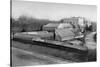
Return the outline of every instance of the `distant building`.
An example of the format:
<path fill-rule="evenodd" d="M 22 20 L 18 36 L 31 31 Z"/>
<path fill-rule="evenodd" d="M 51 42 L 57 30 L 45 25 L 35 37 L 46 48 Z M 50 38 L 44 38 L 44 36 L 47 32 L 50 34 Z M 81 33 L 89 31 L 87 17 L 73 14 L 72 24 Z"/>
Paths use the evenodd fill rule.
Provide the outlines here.
<path fill-rule="evenodd" d="M 56 30 L 59 25 L 59 23 L 50 23 L 48 24 L 43 26 L 42 30 L 45 31 L 54 32 L 55 30 L 55 28 Z"/>
<path fill-rule="evenodd" d="M 80 32 L 84 32 L 85 28 L 88 23 L 89 26 L 91 22 L 85 18 L 83 17 L 70 17 L 72 18 L 68 18 L 62 19 L 62 23 L 68 23 L 72 24 L 72 25 L 77 32 L 80 31 Z"/>
<path fill-rule="evenodd" d="M 68 23 L 73 24 L 76 28 L 79 24 L 81 27 L 84 26 L 84 24 L 85 18 L 81 17 L 70 17 L 72 18 L 68 18 L 62 19 L 63 24 L 64 23 Z"/>

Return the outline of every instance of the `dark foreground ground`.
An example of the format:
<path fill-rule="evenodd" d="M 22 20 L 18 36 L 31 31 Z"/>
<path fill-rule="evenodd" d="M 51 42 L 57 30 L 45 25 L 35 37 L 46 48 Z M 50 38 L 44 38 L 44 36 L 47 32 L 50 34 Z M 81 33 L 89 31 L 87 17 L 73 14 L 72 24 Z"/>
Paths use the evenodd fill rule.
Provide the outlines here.
<path fill-rule="evenodd" d="M 28 66 L 37 65 L 52 64 L 68 63 L 74 63 L 72 61 L 63 59 L 58 57 L 56 57 L 50 54 L 54 53 L 52 52 L 50 53 L 49 51 L 47 55 L 46 50 L 49 50 L 47 51 L 52 50 L 52 48 L 48 48 L 35 45 L 31 46 L 29 45 L 31 44 L 24 44 L 16 41 L 12 41 L 12 49 L 11 47 L 12 53 L 12 59 L 11 57 L 12 62 L 13 63 L 11 63 L 13 67 L 20 66 Z M 52 51 L 56 51 L 58 50 L 54 50 Z"/>
<path fill-rule="evenodd" d="M 40 54 L 35 52 L 31 52 L 20 49 L 12 47 L 13 52 L 12 53 L 12 65 L 13 67 L 18 66 L 27 66 L 38 65 L 51 64 L 56 64 L 65 63 L 69 63 L 70 61 L 65 60 L 67 61 L 65 61 L 58 58 L 53 57 L 44 55 L 45 54 Z"/>
<path fill-rule="evenodd" d="M 88 60 L 87 59 L 87 55 L 86 54 L 84 55 L 85 54 L 81 55 L 76 53 L 68 52 L 63 50 L 55 49 L 53 48 L 40 46 L 32 44 L 26 44 L 21 42 L 15 41 L 12 40 L 12 44 L 11 42 L 12 48 L 11 46 L 12 54 L 11 52 L 12 56 L 11 61 L 12 61 L 11 65 L 14 67 L 19 66 L 27 66 L 38 65 L 53 64 L 67 63 L 82 62 L 87 62 Z"/>

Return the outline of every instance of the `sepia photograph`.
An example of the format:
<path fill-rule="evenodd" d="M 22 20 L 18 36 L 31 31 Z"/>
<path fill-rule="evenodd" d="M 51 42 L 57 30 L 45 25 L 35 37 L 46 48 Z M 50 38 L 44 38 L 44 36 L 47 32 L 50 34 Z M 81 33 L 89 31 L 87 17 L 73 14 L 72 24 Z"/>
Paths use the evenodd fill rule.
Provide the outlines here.
<path fill-rule="evenodd" d="M 18 67 L 23 66 L 21 67 L 28 66 L 46 65 L 59 64 L 67 64 L 71 63 L 71 64 L 75 63 L 92 62 L 96 62 L 97 60 L 97 6 L 95 5 L 86 5 L 78 4 L 60 3 L 43 2 L 33 1 L 15 0 L 10 0 L 10 23 L 10 53 L 11 51 L 10 60 L 10 66 L 13 67 Z"/>

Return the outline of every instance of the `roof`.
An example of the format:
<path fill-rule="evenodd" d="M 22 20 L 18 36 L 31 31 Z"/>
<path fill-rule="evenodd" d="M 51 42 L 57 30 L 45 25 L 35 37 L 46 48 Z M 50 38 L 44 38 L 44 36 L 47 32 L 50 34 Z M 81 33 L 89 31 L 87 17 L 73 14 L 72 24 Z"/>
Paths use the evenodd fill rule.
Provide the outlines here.
<path fill-rule="evenodd" d="M 32 36 L 43 37 L 48 37 L 53 36 L 53 33 L 45 31 L 37 31 L 33 32 L 27 32 L 19 33 L 23 35 L 28 35 L 34 37 Z"/>
<path fill-rule="evenodd" d="M 58 28 L 72 28 L 72 25 L 68 23 L 63 23 L 59 24 Z"/>
<path fill-rule="evenodd" d="M 76 35 L 73 33 L 73 29 L 71 28 L 65 28 L 63 29 L 56 29 L 56 32 L 55 30 L 56 35 L 60 36 L 61 40 L 67 40 L 71 39 Z"/>
<path fill-rule="evenodd" d="M 45 27 L 58 27 L 59 25 L 59 23 L 49 23 L 49 24 L 42 26 Z"/>

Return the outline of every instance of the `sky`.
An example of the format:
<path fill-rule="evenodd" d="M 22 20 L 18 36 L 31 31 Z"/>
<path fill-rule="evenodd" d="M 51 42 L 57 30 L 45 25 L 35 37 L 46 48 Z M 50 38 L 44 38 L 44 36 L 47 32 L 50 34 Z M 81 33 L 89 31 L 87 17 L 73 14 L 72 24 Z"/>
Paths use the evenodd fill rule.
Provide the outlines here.
<path fill-rule="evenodd" d="M 78 17 L 78 16 L 87 18 L 89 20 L 93 21 L 97 21 L 97 7 L 94 5 L 84 5 L 72 4 L 68 4 L 64 3 L 66 4 L 60 3 L 50 3 L 42 2 L 28 1 L 13 0 L 12 1 L 12 16 L 15 18 L 17 18 L 22 15 L 28 16 L 41 19 L 57 20 L 59 20 L 63 18 L 71 17 L 75 16 Z"/>

